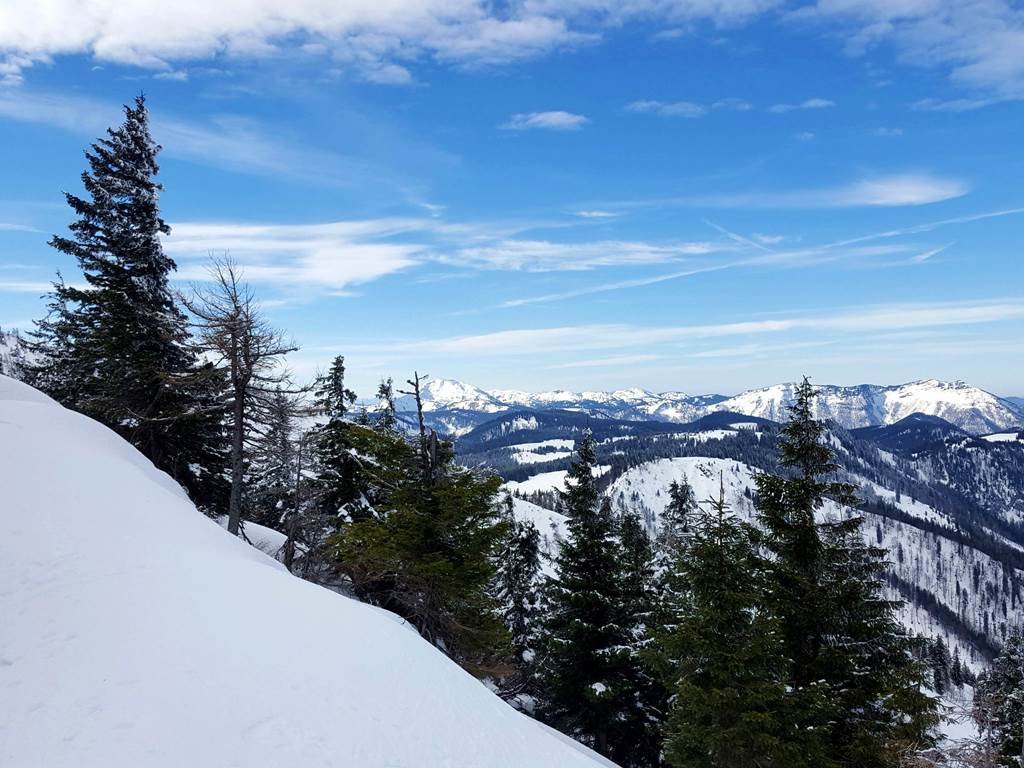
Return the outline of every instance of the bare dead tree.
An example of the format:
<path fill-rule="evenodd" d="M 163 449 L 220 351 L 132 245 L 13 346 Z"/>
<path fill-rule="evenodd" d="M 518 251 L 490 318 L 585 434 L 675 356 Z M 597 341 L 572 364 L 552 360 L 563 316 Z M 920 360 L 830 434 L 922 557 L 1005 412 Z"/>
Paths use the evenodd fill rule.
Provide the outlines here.
<path fill-rule="evenodd" d="M 428 430 L 425 424 L 421 391 L 422 387 L 430 377 L 426 374 L 421 376 L 418 372 L 414 372 L 413 378 L 406 381 L 411 390 L 399 390 L 399 394 L 409 395 L 413 397 L 415 402 L 418 421 L 420 462 L 424 480 L 428 483 L 432 481 L 434 468 L 436 464 L 437 444 L 436 432 L 432 429 Z"/>
<path fill-rule="evenodd" d="M 234 535 L 238 533 L 241 514 L 247 441 L 251 426 L 260 423 L 261 417 L 272 404 L 272 397 L 289 379 L 287 370 L 283 368 L 283 357 L 299 348 L 269 325 L 261 313 L 251 289 L 242 279 L 241 270 L 228 255 L 211 257 L 211 286 L 194 286 L 191 296 L 183 296 L 182 301 L 191 314 L 200 349 L 227 371 L 229 386 L 226 405 L 230 412 L 232 438 L 230 455 L 231 483 L 227 530 Z"/>

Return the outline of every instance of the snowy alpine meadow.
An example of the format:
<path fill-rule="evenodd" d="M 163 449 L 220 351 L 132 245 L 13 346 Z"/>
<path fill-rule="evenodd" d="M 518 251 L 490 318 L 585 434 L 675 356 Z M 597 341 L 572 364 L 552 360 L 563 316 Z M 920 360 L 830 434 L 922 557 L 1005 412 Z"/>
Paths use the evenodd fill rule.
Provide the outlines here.
<path fill-rule="evenodd" d="M 1024 0 L 44 0 L 0 0 L 0 768 L 1024 768 L 1024 207 L 1020 129 L 1024 122 Z"/>
<path fill-rule="evenodd" d="M 277 561 L 228 533 L 197 511 L 180 487 L 125 441 L 97 422 L 65 409 L 25 384 L 0 376 L 0 464 L 3 468 L 3 523 L 0 608 L 0 764 L 7 766 L 364 766 L 368 768 L 437 766 L 534 767 L 605 766 L 612 764 L 511 708 L 396 617 L 292 576 Z"/>

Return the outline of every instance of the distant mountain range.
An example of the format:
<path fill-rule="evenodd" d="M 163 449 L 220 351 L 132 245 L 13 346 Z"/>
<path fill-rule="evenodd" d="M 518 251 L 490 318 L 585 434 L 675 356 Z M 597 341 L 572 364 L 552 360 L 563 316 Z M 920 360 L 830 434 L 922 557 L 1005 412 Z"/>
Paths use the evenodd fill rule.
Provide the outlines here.
<path fill-rule="evenodd" d="M 515 411 L 565 411 L 585 413 L 595 418 L 689 423 L 714 412 L 727 411 L 783 422 L 796 385 L 791 383 L 779 384 L 730 397 L 716 394 L 691 395 L 680 392 L 655 393 L 637 388 L 612 391 L 553 391 L 533 393 L 501 389 L 488 391 L 454 380 L 438 379 L 428 382 L 423 393 L 424 410 L 432 427 L 450 434 L 461 435 L 499 414 Z M 931 379 L 897 385 L 817 386 L 816 416 L 850 429 L 893 424 L 915 413 L 938 417 L 968 433 L 978 435 L 1024 426 L 1024 405 L 1017 399 L 1002 398 L 961 381 L 947 382 Z M 414 411 L 412 397 L 402 396 L 396 404 L 401 412 Z"/>
<path fill-rule="evenodd" d="M 1024 581 L 1024 427 L 975 435 L 938 416 L 914 412 L 892 424 L 849 429 L 831 425 L 826 439 L 835 452 L 838 479 L 856 486 L 865 540 L 889 550 L 888 595 L 904 601 L 899 617 L 912 632 L 942 638 L 977 670 L 1004 638 L 1008 616 L 1019 614 Z M 484 416 L 487 420 L 457 439 L 458 459 L 467 466 L 488 468 L 501 476 L 513 494 L 515 514 L 536 520 L 548 554 L 557 549 L 560 531 L 555 490 L 563 486 L 577 440 L 586 429 L 593 434 L 597 483 L 618 509 L 620 503 L 638 512 L 652 536 L 657 534 L 670 482 L 686 478 L 699 501 L 725 494 L 732 512 L 756 524 L 755 495 L 757 472 L 777 470 L 778 422 L 718 409 L 690 423 L 596 417 L 582 411 L 518 407 Z M 941 406 L 950 414 L 948 388 L 930 387 L 919 392 L 941 393 Z M 969 420 L 977 418 L 972 395 L 958 412 Z M 839 403 L 825 396 L 824 401 L 835 410 Z M 914 402 L 936 402 L 920 395 Z M 751 398 L 728 398 L 749 403 Z"/>

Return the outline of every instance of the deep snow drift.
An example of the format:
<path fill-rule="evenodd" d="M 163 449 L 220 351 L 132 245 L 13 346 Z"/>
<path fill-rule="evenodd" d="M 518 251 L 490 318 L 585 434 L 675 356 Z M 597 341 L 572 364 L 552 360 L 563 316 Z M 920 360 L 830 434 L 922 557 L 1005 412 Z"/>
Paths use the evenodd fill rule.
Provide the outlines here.
<path fill-rule="evenodd" d="M 287 766 L 503 768 L 591 768 L 609 763 L 512 710 L 486 688 L 390 616 L 291 576 L 276 561 L 228 534 L 196 511 L 173 482 L 105 427 L 60 407 L 24 385 L 0 375 L 0 764 L 8 768 L 79 766 Z"/>

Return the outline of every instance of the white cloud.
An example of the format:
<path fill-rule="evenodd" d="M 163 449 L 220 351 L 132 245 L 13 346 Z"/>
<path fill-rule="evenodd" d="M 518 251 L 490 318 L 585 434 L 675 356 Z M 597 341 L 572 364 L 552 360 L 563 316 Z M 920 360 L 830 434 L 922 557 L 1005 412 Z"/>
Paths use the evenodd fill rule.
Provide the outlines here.
<path fill-rule="evenodd" d="M 717 101 L 712 104 L 712 109 L 718 110 L 737 111 L 749 111 L 754 108 L 748 101 L 734 97 L 729 97 Z"/>
<path fill-rule="evenodd" d="M 36 3 L 6 4 L 0 12 L 0 79 L 17 83 L 26 67 L 64 55 L 85 54 L 100 62 L 112 62 L 171 72 L 181 63 L 230 57 L 252 59 L 283 56 L 327 57 L 373 81 L 404 84 L 412 79 L 408 64 L 423 58 L 469 66 L 501 64 L 599 40 L 604 29 L 639 20 L 674 25 L 705 19 L 719 25 L 741 23 L 776 5 L 779 0 L 691 0 L 681 3 L 658 0 L 525 0 L 499 5 L 482 0 L 295 0 L 286 6 L 264 0 L 230 0 L 216 4 L 201 0 L 179 0 L 170 3 L 157 0 L 49 0 L 44 7 Z"/>
<path fill-rule="evenodd" d="M 939 99 L 931 98 L 916 101 L 911 105 L 915 110 L 930 112 L 961 112 L 970 111 L 1012 100 L 1017 100 L 1018 96 L 997 96 L 999 97 Z"/>
<path fill-rule="evenodd" d="M 246 279 L 254 283 L 266 283 L 285 288 L 311 288 L 332 293 L 343 293 L 350 288 L 415 266 L 426 247 L 420 244 L 387 242 L 383 238 L 421 230 L 425 224 L 419 220 L 382 219 L 376 220 L 305 225 L 198 222 L 172 223 L 172 233 L 164 242 L 165 250 L 179 262 L 179 278 L 201 280 L 206 279 L 206 264 L 210 253 L 228 252 L 242 266 Z"/>
<path fill-rule="evenodd" d="M 615 218 L 621 216 L 621 213 L 601 210 L 579 210 L 574 214 L 582 218 L 597 219 L 602 219 Z"/>
<path fill-rule="evenodd" d="M 848 334 L 860 338 L 862 334 L 925 329 L 936 329 L 1024 320 L 1024 298 L 989 301 L 882 305 L 839 308 L 824 314 L 800 314 L 791 316 L 721 323 L 678 326 L 640 326 L 624 324 L 598 324 L 526 329 L 512 329 L 488 333 L 409 342 L 409 347 L 431 353 L 478 356 L 535 355 L 542 349 L 547 354 L 598 349 L 640 349 L 730 337 L 772 335 L 795 332 L 832 336 Z"/>
<path fill-rule="evenodd" d="M 269 59 L 288 55 L 328 60 L 373 81 L 394 84 L 411 83 L 414 63 L 425 58 L 461 66 L 502 64 L 596 42 L 606 30 L 630 23 L 653 24 L 656 39 L 696 34 L 701 21 L 718 28 L 745 24 L 788 5 L 782 0 L 518 0 L 507 4 L 482 0 L 295 0 L 286 6 L 266 0 L 229 0 L 215 4 L 204 0 L 132 0 L 48 0 L 44 2 L 7 2 L 0 9 L 0 82 L 17 83 L 27 68 L 68 55 L 86 55 L 101 63 L 112 62 L 148 68 L 176 77 L 182 63 L 230 58 Z M 830 28 L 845 41 L 848 52 L 856 56 L 885 43 L 893 46 L 902 60 L 915 65 L 947 68 L 954 83 L 978 92 L 962 99 L 934 100 L 935 108 L 970 109 L 1000 100 L 1024 98 L 1024 8 L 1012 0 L 811 0 L 789 12 L 788 18 Z M 824 106 L 825 99 L 810 99 L 802 104 L 779 104 L 779 111 Z"/>
<path fill-rule="evenodd" d="M 639 241 L 602 241 L 571 243 L 536 240 L 517 239 L 493 241 L 483 245 L 457 248 L 440 256 L 443 263 L 489 269 L 520 270 L 539 272 L 588 270 L 603 267 L 661 264 L 674 262 L 693 256 L 705 255 L 724 250 L 722 246 L 707 242 L 693 242 L 658 244 Z"/>
<path fill-rule="evenodd" d="M 903 135 L 903 130 L 899 128 L 883 127 L 878 127 L 873 132 L 874 136 L 885 138 L 892 137 L 898 137 Z"/>
<path fill-rule="evenodd" d="M 942 227 L 970 223 L 977 221 L 1007 216 L 1024 214 L 1024 208 L 1015 208 L 987 212 L 937 221 L 896 229 L 888 230 L 858 237 L 837 241 L 824 247 L 828 248 L 841 247 L 873 240 L 898 237 L 929 232 Z"/>
<path fill-rule="evenodd" d="M 460 63 L 498 63 L 544 53 L 558 47 L 586 42 L 593 34 L 570 29 L 563 18 L 538 14 L 498 15 L 487 4 L 473 0 L 394 0 L 384 3 L 373 0 L 299 0 L 282 9 L 279 4 L 254 0 L 209 3 L 204 0 L 178 0 L 172 3 L 147 0 L 125 3 L 114 0 L 51 0 L 44 9 L 37 4 L 6 5 L 0 15 L 0 76 L 16 82 L 26 66 L 68 54 L 87 54 L 97 60 L 173 72 L 172 63 L 225 57 L 270 58 L 289 52 L 304 56 L 327 55 L 376 81 L 407 82 L 400 63 L 423 55 Z"/>
<path fill-rule="evenodd" d="M 545 294 L 511 299 L 499 304 L 498 308 L 513 308 L 542 303 L 548 303 L 586 296 L 648 286 L 714 272 L 734 269 L 811 267 L 827 263 L 844 262 L 854 265 L 893 266 L 920 263 L 921 259 L 907 258 L 907 254 L 917 254 L 918 249 L 911 245 L 867 246 L 839 249 L 832 244 L 795 250 L 775 251 L 761 243 L 731 232 L 711 222 L 706 222 L 735 242 L 746 246 L 746 255 L 753 249 L 757 252 L 726 261 L 706 260 L 683 269 L 651 276 L 596 284 Z M 879 262 L 878 258 L 901 257 L 897 260 Z"/>
<path fill-rule="evenodd" d="M 627 355 L 593 359 L 582 360 L 548 366 L 546 367 L 551 370 L 586 368 L 631 365 L 658 360 L 662 356 L 653 354 L 640 354 L 636 355 Z"/>
<path fill-rule="evenodd" d="M 546 111 L 542 112 L 520 113 L 512 115 L 508 121 L 499 127 L 505 130 L 521 131 L 523 130 L 540 129 L 562 131 L 578 130 L 589 121 L 585 116 L 565 111 Z"/>
<path fill-rule="evenodd" d="M 791 13 L 793 19 L 834 24 L 838 33 L 846 39 L 848 53 L 859 56 L 872 48 L 887 44 L 894 46 L 903 61 L 917 66 L 949 68 L 951 80 L 956 84 L 989 95 L 989 98 L 972 98 L 932 101 L 933 108 L 957 110 L 978 108 L 1002 99 L 1024 97 L 1024 8 L 1012 0 L 900 0 L 818 0 Z"/>
<path fill-rule="evenodd" d="M 359 188 L 361 192 L 386 187 L 389 191 L 406 190 L 413 185 L 401 170 L 392 170 L 394 146 L 386 159 L 377 162 L 365 155 L 349 155 L 318 149 L 295 139 L 289 142 L 287 130 L 262 124 L 249 118 L 222 114 L 203 119 L 183 119 L 157 110 L 151 114 L 152 132 L 167 156 L 246 174 L 299 180 L 319 186 Z M 50 125 L 88 139 L 105 133 L 106 128 L 123 120 L 122 108 L 118 104 L 67 94 L 0 90 L 0 116 L 22 122 Z M 453 159 L 444 153 L 413 145 L 410 150 L 417 159 L 432 163 L 449 164 Z"/>
<path fill-rule="evenodd" d="M 795 138 L 799 141 L 804 142 L 808 142 L 812 141 L 816 138 L 816 134 L 812 132 L 808 131 L 803 131 L 795 134 Z"/>
<path fill-rule="evenodd" d="M 0 292 L 27 293 L 32 293 L 41 295 L 52 290 L 52 283 L 40 281 L 26 281 L 6 280 L 0 279 Z"/>
<path fill-rule="evenodd" d="M 185 70 L 171 70 L 159 72 L 153 76 L 156 79 L 169 81 L 188 82 L 188 72 Z"/>
<path fill-rule="evenodd" d="M 686 204 L 715 207 L 796 208 L 892 207 L 924 205 L 961 197 L 969 192 L 970 186 L 962 180 L 937 176 L 926 172 L 916 172 L 869 177 L 847 184 L 829 187 L 791 191 L 742 193 L 731 195 L 715 195 L 691 198 L 679 201 Z"/>
<path fill-rule="evenodd" d="M 813 110 L 831 108 L 835 106 L 835 102 L 822 98 L 811 98 L 795 104 L 784 103 L 776 104 L 769 107 L 769 111 L 775 113 L 784 113 L 797 110 Z"/>
<path fill-rule="evenodd" d="M 729 269 L 746 264 L 745 262 L 731 262 L 707 266 L 699 266 L 649 277 L 630 279 L 588 286 L 552 293 L 507 300 L 498 306 L 502 308 L 513 308 L 535 304 L 548 303 L 585 296 L 653 285 L 706 273 Z"/>
<path fill-rule="evenodd" d="M 928 174 L 903 174 L 863 180 L 836 191 L 833 197 L 837 205 L 862 206 L 899 206 L 928 204 L 963 196 L 969 191 L 969 187 L 960 180 L 939 178 Z"/>
<path fill-rule="evenodd" d="M 637 100 L 625 106 L 627 111 L 638 113 L 646 113 L 667 116 L 692 118 L 701 117 L 707 113 L 707 108 L 702 105 L 686 101 L 666 102 L 654 100 Z"/>

